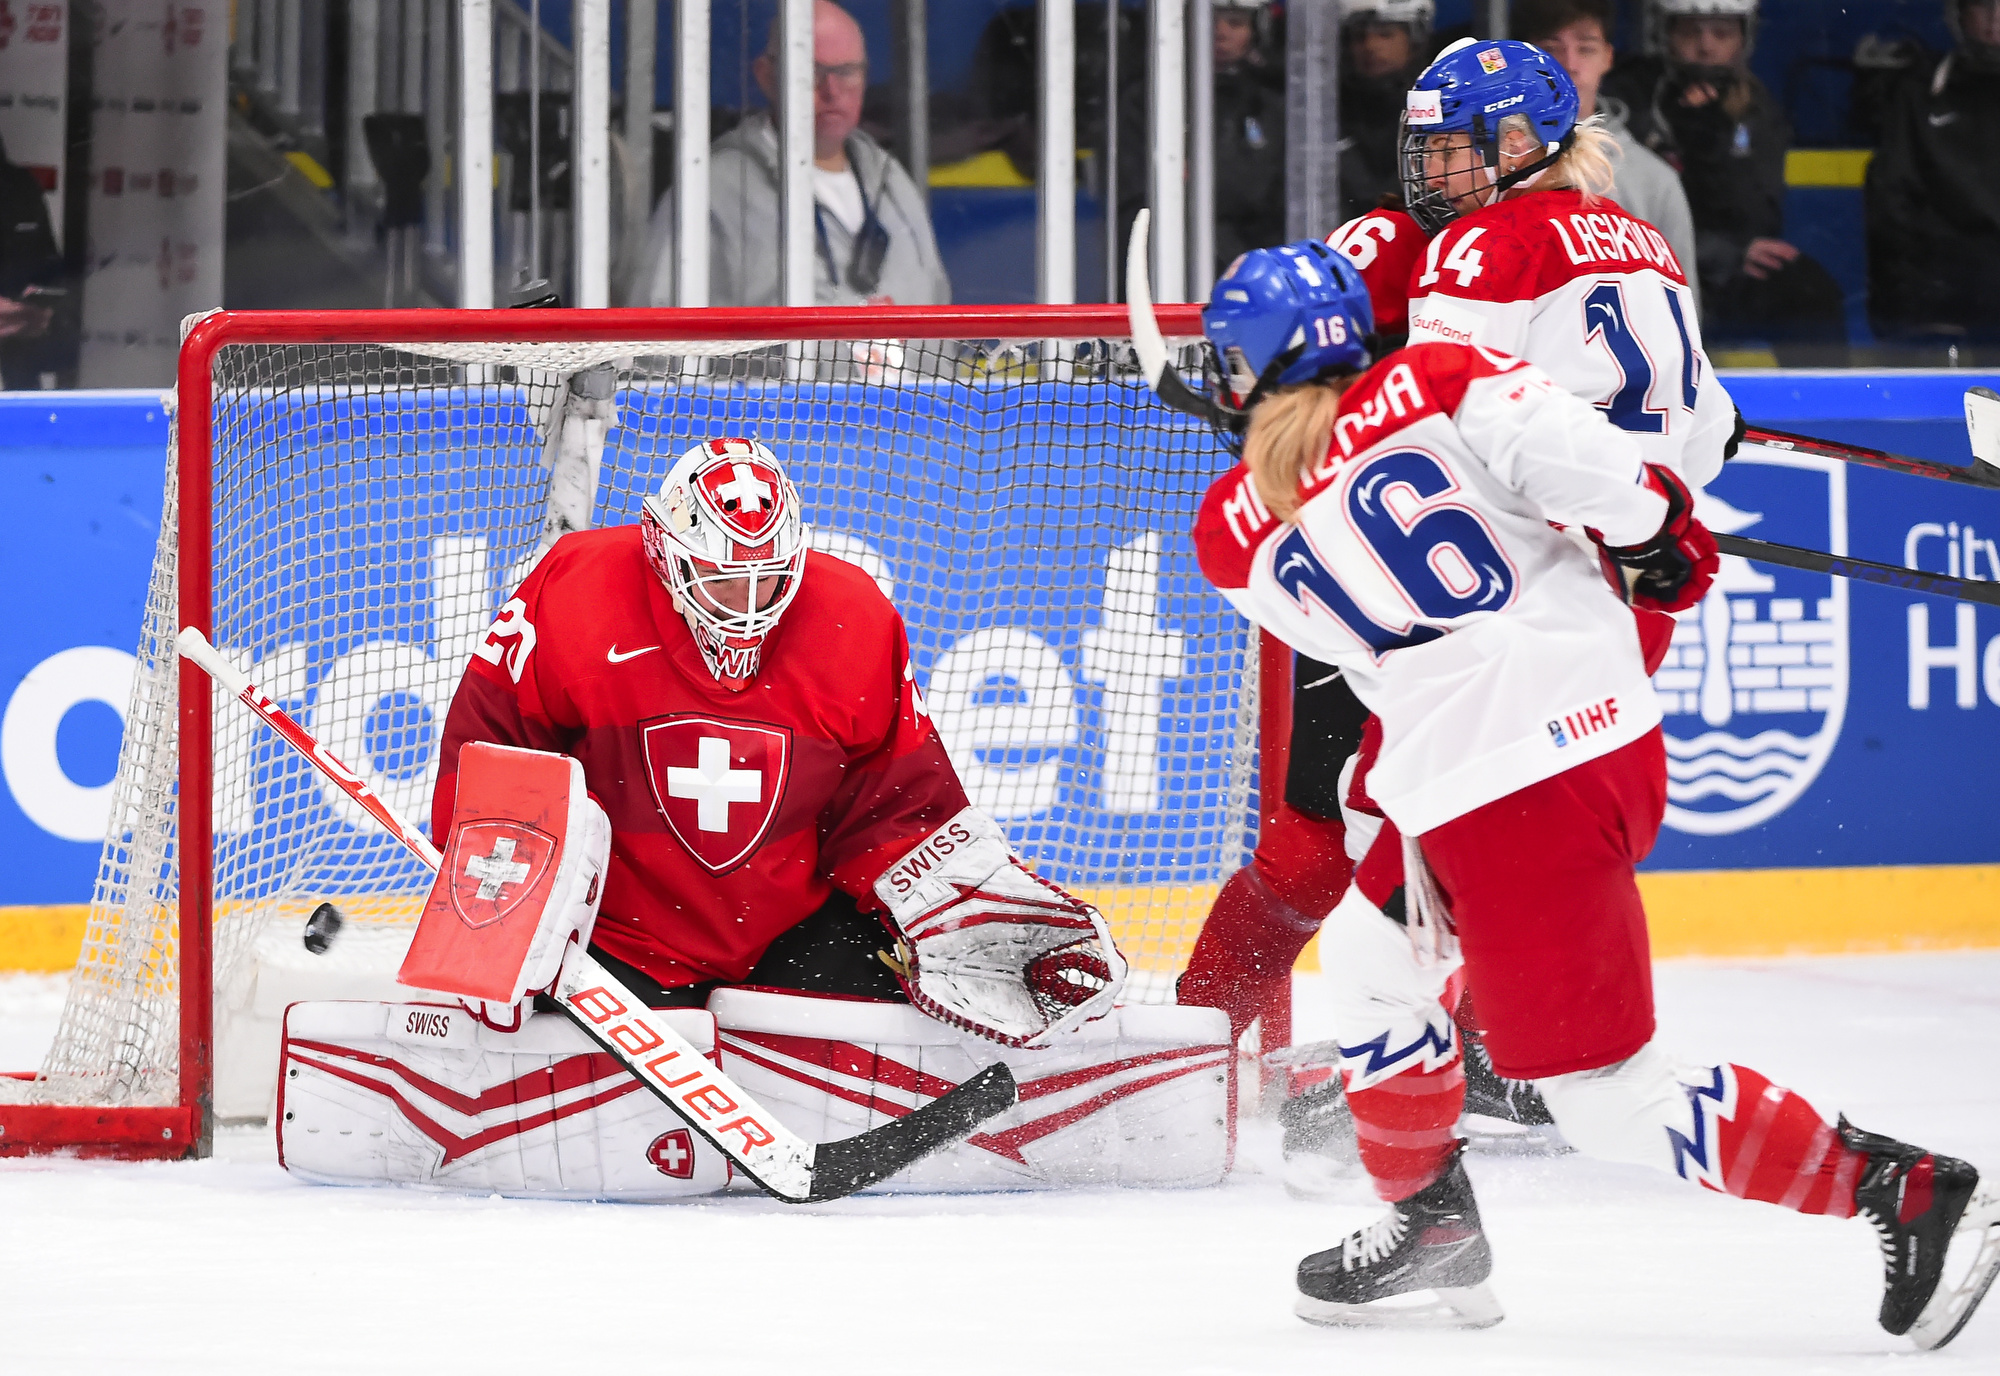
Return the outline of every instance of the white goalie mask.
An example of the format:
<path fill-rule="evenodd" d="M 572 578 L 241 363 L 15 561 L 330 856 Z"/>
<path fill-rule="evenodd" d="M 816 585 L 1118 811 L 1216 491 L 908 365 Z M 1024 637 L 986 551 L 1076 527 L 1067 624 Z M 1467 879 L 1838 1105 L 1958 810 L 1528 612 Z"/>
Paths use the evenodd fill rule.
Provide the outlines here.
<path fill-rule="evenodd" d="M 801 586 L 807 550 L 798 494 L 775 455 L 761 443 L 741 438 L 713 439 L 682 454 L 656 491 L 645 499 L 641 526 L 648 559 L 682 613 L 708 668 L 722 685 L 736 691 L 746 689 L 759 670 L 762 646 Z"/>

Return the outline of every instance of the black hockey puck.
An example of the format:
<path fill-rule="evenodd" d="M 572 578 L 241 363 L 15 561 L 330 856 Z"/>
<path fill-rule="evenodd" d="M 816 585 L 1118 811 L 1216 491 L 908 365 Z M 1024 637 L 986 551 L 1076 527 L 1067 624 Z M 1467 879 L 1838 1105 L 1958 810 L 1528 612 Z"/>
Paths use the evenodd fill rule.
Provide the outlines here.
<path fill-rule="evenodd" d="M 316 955 L 325 955 L 343 927 L 344 917 L 332 903 L 322 903 L 313 911 L 304 927 L 303 944 L 308 951 Z"/>

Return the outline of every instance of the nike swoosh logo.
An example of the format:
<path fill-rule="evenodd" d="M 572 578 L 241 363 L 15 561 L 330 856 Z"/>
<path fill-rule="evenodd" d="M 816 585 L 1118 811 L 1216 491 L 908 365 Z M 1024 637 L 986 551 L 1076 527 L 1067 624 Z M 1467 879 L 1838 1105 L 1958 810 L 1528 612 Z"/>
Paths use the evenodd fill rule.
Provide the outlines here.
<path fill-rule="evenodd" d="M 621 663 L 652 651 L 660 649 L 659 645 L 649 646 L 621 654 L 614 644 L 607 652 L 607 660 L 611 663 Z"/>

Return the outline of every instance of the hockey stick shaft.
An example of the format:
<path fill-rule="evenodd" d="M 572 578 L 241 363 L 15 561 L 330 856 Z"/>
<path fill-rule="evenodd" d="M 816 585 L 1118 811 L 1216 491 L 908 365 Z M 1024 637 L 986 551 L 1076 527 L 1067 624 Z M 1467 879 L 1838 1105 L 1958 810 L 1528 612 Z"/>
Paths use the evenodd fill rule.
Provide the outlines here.
<path fill-rule="evenodd" d="M 571 1020 L 700 1135 L 770 1195 L 790 1204 L 842 1198 L 969 1134 L 978 1124 L 1013 1105 L 1017 1096 L 1010 1070 L 997 1063 L 945 1095 L 895 1121 L 836 1143 L 814 1144 L 793 1133 L 579 945 L 572 945 L 564 960 L 554 996 Z M 177 637 L 177 649 L 256 714 L 436 873 L 443 860 L 437 847 L 219 653 L 198 628 L 186 626 Z"/>
<path fill-rule="evenodd" d="M 1723 553 L 1909 591 L 2000 606 L 2000 583 L 1974 581 L 1934 574 L 1871 561 L 1855 559 L 1806 548 L 1719 533 L 1714 536 L 1719 550 Z"/>
<path fill-rule="evenodd" d="M 1752 426 L 1745 431 L 1744 442 L 1772 448 L 1830 458 L 1846 463 L 1919 476 L 1989 490 L 2000 490 L 2000 469 L 1977 457 L 1969 467 L 1920 459 L 1877 450 Z"/>

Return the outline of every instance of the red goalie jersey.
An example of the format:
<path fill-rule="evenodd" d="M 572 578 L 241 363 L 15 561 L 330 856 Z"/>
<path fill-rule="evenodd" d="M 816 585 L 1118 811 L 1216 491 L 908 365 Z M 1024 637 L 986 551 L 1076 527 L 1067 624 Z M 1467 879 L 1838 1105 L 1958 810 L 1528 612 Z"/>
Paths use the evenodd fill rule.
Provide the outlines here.
<path fill-rule="evenodd" d="M 614 846 L 593 944 L 669 987 L 743 977 L 775 938 L 821 907 L 836 885 L 875 911 L 872 884 L 894 860 L 969 804 L 915 687 L 904 626 L 868 575 L 842 560 L 811 552 L 795 599 L 765 649 L 762 667 L 748 689 L 734 693 L 717 682 L 647 560 L 637 526 L 570 534 L 557 543 L 503 609 L 469 666 L 447 714 L 432 833 L 441 839 L 451 822 L 459 749 L 471 739 L 559 752 L 581 759 L 589 789 L 611 818 Z"/>

